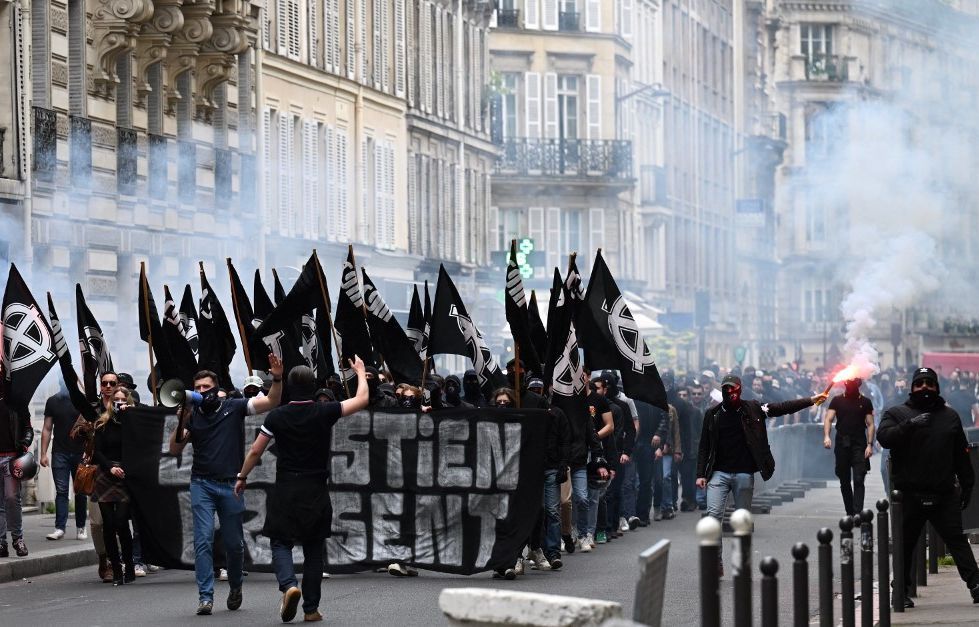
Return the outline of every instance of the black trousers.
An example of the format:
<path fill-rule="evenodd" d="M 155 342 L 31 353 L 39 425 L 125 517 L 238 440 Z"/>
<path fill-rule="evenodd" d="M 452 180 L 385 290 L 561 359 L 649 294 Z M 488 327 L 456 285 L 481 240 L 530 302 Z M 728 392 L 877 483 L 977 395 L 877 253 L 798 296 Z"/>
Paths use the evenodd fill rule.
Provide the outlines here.
<path fill-rule="evenodd" d="M 915 546 L 925 522 L 930 522 L 944 542 L 950 555 L 953 557 L 960 576 L 969 587 L 979 584 L 979 568 L 967 539 L 963 531 L 959 500 L 954 494 L 927 496 L 904 491 L 904 519 L 903 523 L 904 543 L 904 560 L 905 582 L 911 581 L 912 573 L 912 562 Z"/>
<path fill-rule="evenodd" d="M 840 479 L 842 496 L 846 513 L 849 517 L 863 511 L 865 490 L 865 479 L 868 464 L 864 454 L 867 444 L 859 440 L 837 437 L 834 450 L 835 458 L 835 474 Z"/>
<path fill-rule="evenodd" d="M 128 568 L 133 568 L 133 539 L 129 527 L 129 503 L 123 502 L 100 502 L 99 506 L 103 521 L 102 532 L 107 554 L 117 575 L 121 575 L 120 569 L 123 564 Z"/>
<path fill-rule="evenodd" d="M 647 444 L 639 444 L 634 451 L 634 458 L 638 481 L 638 491 L 636 512 L 639 519 L 645 522 L 649 522 L 653 498 L 654 461 L 652 447 Z"/>

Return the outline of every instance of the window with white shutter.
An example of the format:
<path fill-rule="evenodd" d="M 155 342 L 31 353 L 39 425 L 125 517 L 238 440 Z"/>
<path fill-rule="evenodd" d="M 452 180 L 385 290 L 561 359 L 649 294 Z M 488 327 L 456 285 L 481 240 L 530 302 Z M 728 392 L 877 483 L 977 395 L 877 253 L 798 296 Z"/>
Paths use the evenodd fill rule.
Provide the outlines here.
<path fill-rule="evenodd" d="M 453 164 L 452 171 L 453 192 L 452 197 L 452 211 L 455 221 L 455 248 L 453 252 L 454 258 L 464 262 L 467 248 L 466 232 L 471 211 L 468 201 L 472 194 L 466 194 L 466 187 L 464 183 L 468 181 L 469 171 L 462 168 L 457 164 Z"/>
<path fill-rule="evenodd" d="M 415 108 L 418 102 L 415 90 L 417 72 L 420 68 L 417 57 L 420 41 L 420 33 L 417 29 L 417 17 L 416 8 L 419 4 L 413 1 L 405 7 L 405 49 L 404 62 L 405 88 L 409 107 Z"/>
<path fill-rule="evenodd" d="M 544 30 L 558 30 L 558 17 L 559 11 L 558 4 L 558 0 L 541 0 L 542 5 L 541 16 L 541 28 Z"/>
<path fill-rule="evenodd" d="M 278 55 L 286 56 L 288 53 L 289 31 L 289 5 L 291 0 L 276 0 L 276 47 Z"/>
<path fill-rule="evenodd" d="M 369 229 L 370 225 L 370 214 L 373 208 L 373 196 L 374 188 L 373 181 L 370 175 L 373 168 L 373 139 L 367 136 L 361 143 L 360 176 L 361 201 L 359 210 L 360 214 L 358 222 L 359 228 L 357 235 L 363 239 L 365 243 L 373 243 Z"/>
<path fill-rule="evenodd" d="M 348 129 L 337 126 L 334 139 L 336 151 L 334 178 L 337 192 L 334 217 L 335 227 L 335 234 L 338 241 L 350 241 L 350 229 L 349 191 L 350 169 L 348 154 Z"/>
<path fill-rule="evenodd" d="M 359 49 L 360 71 L 360 83 L 364 85 L 368 85 L 369 76 L 368 72 L 369 46 L 370 40 L 368 37 L 368 4 L 369 0 L 359 0 L 359 5 L 360 9 L 359 14 L 360 36 L 358 44 Z"/>
<path fill-rule="evenodd" d="M 265 6 L 261 9 L 262 19 L 262 38 L 263 48 L 267 51 L 273 51 L 272 30 L 272 25 L 273 19 L 272 10 L 268 1 Z"/>
<path fill-rule="evenodd" d="M 540 74 L 535 72 L 527 72 L 524 77 L 526 112 L 526 134 L 528 138 L 541 138 L 541 113 Z"/>
<path fill-rule="evenodd" d="M 632 20 L 633 18 L 633 0 L 620 0 L 620 5 L 621 17 L 619 34 L 626 39 L 631 39 L 633 30 Z M 643 43 L 649 46 L 649 41 L 648 40 Z"/>
<path fill-rule="evenodd" d="M 336 0 L 323 0 L 323 14 L 322 18 L 323 32 L 324 69 L 330 73 L 336 73 L 335 64 L 335 44 L 336 40 L 333 28 L 333 20 L 335 16 L 335 6 Z M 315 2 L 318 0 L 309 0 Z"/>
<path fill-rule="evenodd" d="M 529 213 L 529 236 L 534 242 L 536 250 L 546 250 L 545 209 L 540 207 L 530 207 L 528 211 Z M 538 268 L 535 276 L 539 278 L 546 278 L 548 271 L 544 268 Z M 503 242 L 505 248 L 508 242 Z"/>
<path fill-rule="evenodd" d="M 599 248 L 604 247 L 605 227 L 605 211 L 601 208 L 590 208 L 588 213 L 589 225 L 589 251 L 595 251 Z"/>
<path fill-rule="evenodd" d="M 356 39 L 356 7 L 355 9 L 356 0 L 345 0 L 346 34 L 345 42 L 346 60 L 346 74 L 348 79 L 354 80 L 356 73 L 356 52 L 357 48 Z"/>
<path fill-rule="evenodd" d="M 382 39 L 383 8 L 386 0 L 373 0 L 372 13 L 372 63 L 371 72 L 373 85 L 374 89 L 380 90 L 382 85 L 383 55 L 384 43 L 387 41 Z"/>
<path fill-rule="evenodd" d="M 544 100 L 545 122 L 545 134 L 547 138 L 559 138 L 558 98 L 557 100 L 557 73 L 546 73 L 544 76 Z"/>
<path fill-rule="evenodd" d="M 486 229 L 478 231 L 480 233 L 485 233 L 485 250 L 493 251 L 502 250 L 499 242 L 500 234 L 500 215 L 498 207 L 491 205 L 488 209 Z"/>
<path fill-rule="evenodd" d="M 394 12 L 395 26 L 395 48 L 394 52 L 395 56 L 395 93 L 399 98 L 405 96 L 406 62 L 406 27 L 405 0 L 394 0 L 395 4 Z"/>
<path fill-rule="evenodd" d="M 319 227 L 319 237 L 324 237 L 331 240 L 335 239 L 336 188 L 335 173 L 334 128 L 329 125 L 324 125 L 322 136 L 322 165 L 320 171 L 323 183 L 321 187 L 322 191 L 323 202 Z"/>
<path fill-rule="evenodd" d="M 318 219 L 320 208 L 319 170 L 319 124 L 314 120 L 303 120 L 303 223 L 302 234 L 304 238 L 312 240 L 317 239 L 318 225 Z"/>
<path fill-rule="evenodd" d="M 385 93 L 391 93 L 391 51 L 392 47 L 391 26 L 391 14 L 390 5 L 393 0 L 375 0 L 381 2 L 382 7 L 381 16 L 381 39 L 382 43 L 381 66 L 381 87 Z"/>
<path fill-rule="evenodd" d="M 561 209 L 558 207 L 548 207 L 546 210 L 546 223 L 547 233 L 545 243 L 545 248 L 547 251 L 547 267 L 551 268 L 560 266 L 560 257 L 564 252 L 561 241 L 562 232 L 561 225 Z"/>
<path fill-rule="evenodd" d="M 444 21 L 443 49 L 444 83 L 442 88 L 445 112 L 445 118 L 451 120 L 455 118 L 456 81 L 455 70 L 455 46 L 454 42 L 455 32 L 454 17 L 450 14 L 446 14 Z"/>
<path fill-rule="evenodd" d="M 279 123 L 278 127 L 279 133 L 278 152 L 279 174 L 277 195 L 278 201 L 277 231 L 283 235 L 290 235 L 289 223 L 292 210 L 293 174 L 292 158 L 294 151 L 294 128 L 292 116 L 286 112 L 280 112 L 279 117 Z"/>
<path fill-rule="evenodd" d="M 418 175 L 419 170 L 417 162 L 417 155 L 409 151 L 407 163 L 407 184 L 408 205 L 407 209 L 408 229 L 408 252 L 411 254 L 418 254 L 418 248 L 419 244 L 418 237 L 418 212 L 419 202 L 417 196 L 419 186 L 416 178 Z"/>
<path fill-rule="evenodd" d="M 436 65 L 435 88 L 435 113 L 440 117 L 444 116 L 444 102 L 445 80 L 444 72 L 445 66 L 442 60 L 444 57 L 444 31 L 443 24 L 444 12 L 442 8 L 436 5 L 435 20 L 435 33 L 434 44 L 435 42 L 434 56 Z"/>
<path fill-rule="evenodd" d="M 273 144 L 272 110 L 266 106 L 263 111 L 263 161 L 261 165 L 264 181 L 264 210 L 262 214 L 266 225 L 271 230 L 273 222 L 273 209 L 275 205 L 276 191 L 275 187 L 276 179 L 274 175 Z"/>
<path fill-rule="evenodd" d="M 523 19 L 524 28 L 529 29 L 539 29 L 539 0 L 525 0 L 525 9 Z"/>
<path fill-rule="evenodd" d="M 312 66 L 319 67 L 319 62 L 320 56 L 318 52 L 320 44 L 319 35 L 319 26 L 318 5 L 324 0 L 306 0 L 307 4 L 307 22 L 308 38 L 307 47 L 309 63 Z"/>
<path fill-rule="evenodd" d="M 387 246 L 391 249 L 396 248 L 396 218 L 395 195 L 395 150 L 393 142 L 386 142 L 384 166 L 386 187 L 386 205 L 385 209 L 386 215 L 386 231 L 385 235 Z"/>
<path fill-rule="evenodd" d="M 585 10 L 585 30 L 588 32 L 601 32 L 601 11 L 602 0 L 585 0 L 586 5 Z"/>
<path fill-rule="evenodd" d="M 301 16 L 301 12 L 299 0 L 288 0 L 288 44 L 287 53 L 290 58 L 297 61 L 301 60 L 301 30 L 300 26 Z"/>
<path fill-rule="evenodd" d="M 601 75 L 589 74 L 586 79 L 587 115 L 587 135 L 588 139 L 596 140 L 602 139 L 601 104 Z"/>

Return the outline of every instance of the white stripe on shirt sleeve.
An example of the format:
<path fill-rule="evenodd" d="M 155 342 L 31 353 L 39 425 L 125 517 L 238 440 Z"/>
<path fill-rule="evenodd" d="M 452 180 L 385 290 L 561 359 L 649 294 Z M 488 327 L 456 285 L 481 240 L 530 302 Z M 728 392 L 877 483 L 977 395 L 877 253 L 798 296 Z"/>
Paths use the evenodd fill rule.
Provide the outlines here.
<path fill-rule="evenodd" d="M 274 438 L 275 437 L 273 433 L 264 425 L 263 424 L 260 428 L 260 432 L 270 438 Z"/>

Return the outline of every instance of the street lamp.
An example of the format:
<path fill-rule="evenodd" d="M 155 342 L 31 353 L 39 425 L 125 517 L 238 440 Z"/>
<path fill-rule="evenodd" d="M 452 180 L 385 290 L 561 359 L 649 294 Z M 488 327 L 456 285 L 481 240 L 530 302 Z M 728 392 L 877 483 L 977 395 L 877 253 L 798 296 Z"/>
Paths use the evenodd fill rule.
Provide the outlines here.
<path fill-rule="evenodd" d="M 645 92 L 649 91 L 653 92 L 650 95 L 655 98 L 672 96 L 672 92 L 666 89 L 659 83 L 654 83 L 652 84 L 639 84 L 640 86 L 632 91 L 620 96 L 616 96 L 616 102 L 620 103 L 633 97 Z"/>

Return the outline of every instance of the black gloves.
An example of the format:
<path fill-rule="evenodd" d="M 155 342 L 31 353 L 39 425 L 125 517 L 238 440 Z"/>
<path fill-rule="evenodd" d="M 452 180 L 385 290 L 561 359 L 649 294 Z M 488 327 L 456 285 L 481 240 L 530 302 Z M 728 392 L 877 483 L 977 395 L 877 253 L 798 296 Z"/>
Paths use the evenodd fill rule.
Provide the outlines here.
<path fill-rule="evenodd" d="M 908 421 L 911 427 L 915 428 L 919 428 L 928 426 L 930 419 L 930 412 L 924 412 L 912 418 Z"/>

